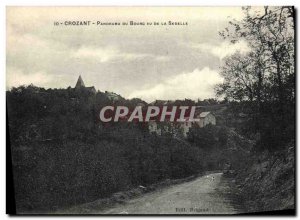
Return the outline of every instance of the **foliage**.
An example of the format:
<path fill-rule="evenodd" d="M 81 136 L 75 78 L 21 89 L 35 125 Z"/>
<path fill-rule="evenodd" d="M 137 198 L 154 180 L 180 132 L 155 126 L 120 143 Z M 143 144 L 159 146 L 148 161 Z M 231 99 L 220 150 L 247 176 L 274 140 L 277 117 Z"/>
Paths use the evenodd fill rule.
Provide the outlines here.
<path fill-rule="evenodd" d="M 107 197 L 116 192 L 124 190 L 140 185 L 146 186 L 166 179 L 183 178 L 201 172 L 203 168 L 203 155 L 199 148 L 167 136 L 163 137 L 149 134 L 145 124 L 127 123 L 123 122 L 112 124 L 102 124 L 98 119 L 99 110 L 105 105 L 118 105 L 119 103 L 110 101 L 104 93 L 98 92 L 94 94 L 85 90 L 63 89 L 43 89 L 31 85 L 14 88 L 7 92 L 7 105 L 9 120 L 9 131 L 11 142 L 17 208 L 19 212 L 41 211 L 41 212 L 92 201 L 96 199 Z M 128 106 L 136 104 L 140 100 L 129 100 L 121 99 L 122 104 Z"/>
<path fill-rule="evenodd" d="M 240 103 L 247 102 L 246 108 L 250 111 L 249 117 L 251 118 L 247 127 L 251 128 L 251 133 L 260 135 L 260 139 L 257 146 L 257 150 L 276 150 L 282 146 L 294 137 L 295 101 L 295 68 L 294 64 L 295 60 L 294 35 L 294 7 L 264 7 L 263 11 L 256 10 L 249 7 L 243 8 L 245 15 L 244 19 L 240 21 L 231 21 L 228 28 L 221 32 L 221 36 L 228 40 L 233 44 L 240 42 L 247 43 L 248 53 L 237 53 L 225 59 L 221 73 L 224 78 L 224 82 L 216 87 L 217 95 L 223 96 L 230 101 L 236 101 Z"/>

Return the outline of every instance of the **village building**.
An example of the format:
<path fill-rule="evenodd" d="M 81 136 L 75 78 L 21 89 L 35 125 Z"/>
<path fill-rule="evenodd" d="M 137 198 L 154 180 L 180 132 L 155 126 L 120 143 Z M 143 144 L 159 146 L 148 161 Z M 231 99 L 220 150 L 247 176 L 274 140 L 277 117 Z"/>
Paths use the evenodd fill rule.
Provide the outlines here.
<path fill-rule="evenodd" d="M 150 133 L 155 133 L 158 135 L 162 135 L 162 133 L 170 133 L 174 136 L 183 136 L 185 139 L 188 135 L 188 133 L 192 126 L 196 124 L 198 127 L 202 128 L 210 124 L 212 125 L 216 125 L 216 119 L 214 115 L 210 112 L 201 112 L 195 117 L 201 119 L 198 121 L 189 121 L 189 117 L 185 117 L 185 121 L 181 122 L 167 122 L 168 126 L 164 125 L 161 125 L 161 122 L 158 122 L 154 120 L 150 120 L 148 124 L 148 128 Z"/>
<path fill-rule="evenodd" d="M 105 93 L 108 99 L 114 101 L 120 100 L 121 98 L 121 96 L 113 92 L 105 91 Z"/>
<path fill-rule="evenodd" d="M 200 122 L 199 120 L 198 124 L 200 128 L 204 127 L 209 124 L 214 125 L 216 125 L 216 119 L 214 115 L 210 112 L 202 112 L 199 114 Z"/>
<path fill-rule="evenodd" d="M 80 75 L 75 86 L 75 90 L 77 90 L 84 89 L 93 93 L 96 93 L 96 90 L 94 86 L 86 87 L 82 79 L 81 75 Z"/>
<path fill-rule="evenodd" d="M 181 124 L 182 129 L 182 133 L 185 138 L 186 138 L 190 129 L 193 125 L 195 122 L 188 121 L 188 119 L 186 119 L 186 121 Z"/>
<path fill-rule="evenodd" d="M 159 128 L 159 126 L 157 122 L 153 120 L 150 120 L 148 123 L 149 134 L 150 133 L 156 133 L 157 135 L 161 135 L 161 128 Z"/>

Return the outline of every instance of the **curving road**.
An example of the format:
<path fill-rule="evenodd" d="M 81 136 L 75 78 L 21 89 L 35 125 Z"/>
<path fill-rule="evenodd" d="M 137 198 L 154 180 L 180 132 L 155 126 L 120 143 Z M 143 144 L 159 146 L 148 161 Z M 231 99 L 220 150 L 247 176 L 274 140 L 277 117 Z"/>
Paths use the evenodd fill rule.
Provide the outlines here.
<path fill-rule="evenodd" d="M 140 197 L 128 201 L 124 204 L 119 204 L 113 208 L 96 213 L 98 214 L 194 214 L 234 214 L 239 212 L 232 205 L 232 203 L 223 195 L 230 193 L 230 188 L 226 178 L 222 178 L 222 173 L 214 173 L 206 176 L 200 177 L 192 181 L 176 185 L 146 194 Z"/>

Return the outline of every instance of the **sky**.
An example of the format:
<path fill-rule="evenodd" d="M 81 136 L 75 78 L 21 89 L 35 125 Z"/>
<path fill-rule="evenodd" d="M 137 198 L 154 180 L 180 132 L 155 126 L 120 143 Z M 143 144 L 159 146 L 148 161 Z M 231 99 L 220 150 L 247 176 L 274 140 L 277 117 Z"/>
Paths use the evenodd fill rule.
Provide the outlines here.
<path fill-rule="evenodd" d="M 228 26 L 228 22 L 233 19 L 241 20 L 244 16 L 240 7 L 80 7 L 7 7 L 6 90 L 16 86 L 31 84 L 47 88 L 61 88 L 74 87 L 80 74 L 86 86 L 94 86 L 98 90 L 115 92 L 126 98 L 140 98 L 149 102 L 159 99 L 170 100 L 189 98 L 194 100 L 215 97 L 213 86 L 224 81 L 219 74 L 221 64 L 225 57 L 233 54 L 237 51 L 247 51 L 247 45 L 243 42 L 233 45 L 222 39 L 218 33 Z M 153 25 L 143 26 L 119 25 L 121 26 L 104 25 L 78 26 L 54 25 L 54 22 L 82 21 L 105 22 L 151 22 Z M 187 23 L 189 25 L 161 25 L 161 23 L 170 21 Z M 152 22 L 160 22 L 155 27 Z"/>

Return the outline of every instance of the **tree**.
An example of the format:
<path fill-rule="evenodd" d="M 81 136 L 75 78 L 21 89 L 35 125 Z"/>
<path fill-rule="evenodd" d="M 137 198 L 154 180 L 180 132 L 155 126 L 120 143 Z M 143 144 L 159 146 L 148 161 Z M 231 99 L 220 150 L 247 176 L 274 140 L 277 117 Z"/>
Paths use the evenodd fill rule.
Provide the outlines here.
<path fill-rule="evenodd" d="M 249 105 L 252 109 L 256 125 L 255 127 L 259 133 L 271 134 L 270 137 L 283 138 L 284 130 L 294 123 L 293 110 L 295 103 L 295 76 L 294 61 L 295 57 L 294 52 L 294 7 L 266 7 L 260 9 L 248 7 L 243 8 L 245 15 L 242 21 L 231 21 L 228 28 L 219 34 L 225 39 L 234 44 L 238 42 L 245 42 L 248 46 L 248 52 L 242 54 L 238 53 L 226 58 L 221 70 L 221 75 L 225 78 L 224 82 L 216 87 L 216 94 L 222 96 L 232 101 L 249 101 Z"/>

